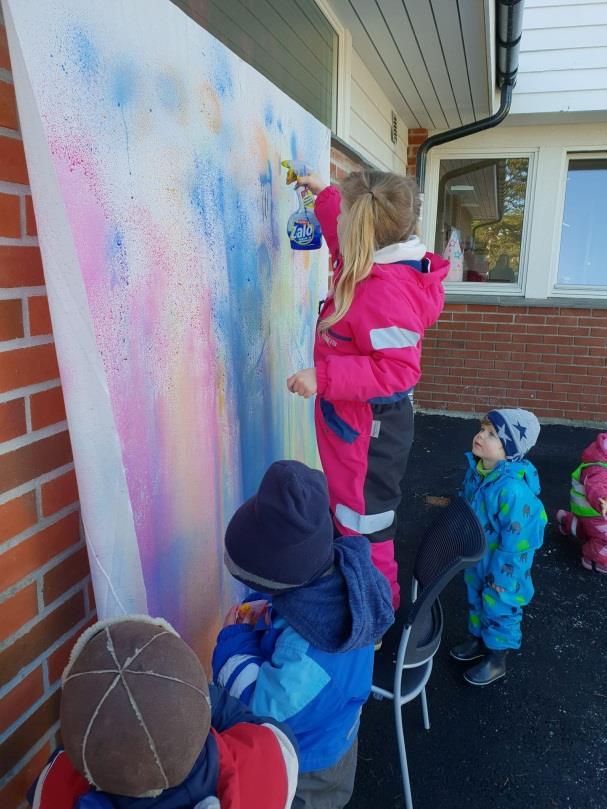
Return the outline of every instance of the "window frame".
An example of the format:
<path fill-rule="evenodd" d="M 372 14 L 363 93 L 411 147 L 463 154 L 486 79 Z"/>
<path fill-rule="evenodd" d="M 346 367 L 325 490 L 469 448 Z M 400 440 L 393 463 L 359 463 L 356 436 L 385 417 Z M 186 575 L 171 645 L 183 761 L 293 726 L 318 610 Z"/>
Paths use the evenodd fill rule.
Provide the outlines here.
<path fill-rule="evenodd" d="M 351 36 L 349 32 L 341 23 L 325 0 L 314 0 L 315 4 L 333 29 L 337 37 L 337 57 L 335 61 L 336 76 L 333 83 L 335 93 L 333 119 L 330 129 L 331 133 L 341 139 L 347 141 L 350 125 L 351 88 L 350 82 L 351 76 Z"/>
<path fill-rule="evenodd" d="M 535 192 L 538 157 L 538 148 L 520 148 L 514 147 L 500 148 L 493 145 L 479 146 L 454 145 L 450 147 L 444 147 L 429 152 L 429 170 L 427 174 L 424 208 L 427 213 L 422 219 L 422 236 L 429 250 L 436 253 L 435 237 L 438 208 L 438 196 L 440 180 L 440 163 L 444 160 L 455 160 L 489 159 L 528 158 L 528 170 L 518 278 L 516 283 L 498 282 L 493 283 L 460 281 L 444 283 L 445 292 L 451 296 L 472 297 L 518 297 L 525 296 L 529 274 L 531 240 L 536 196 Z"/>
<path fill-rule="evenodd" d="M 607 299 L 607 282 L 603 285 L 567 285 L 558 283 L 558 277 L 561 247 L 562 228 L 565 206 L 567 183 L 567 176 L 569 169 L 569 161 L 576 160 L 607 159 L 607 149 L 602 151 L 595 148 L 582 148 L 578 147 L 571 149 L 563 149 L 563 162 L 556 208 L 554 235 L 555 250 L 550 275 L 550 285 L 549 298 L 556 298 Z"/>

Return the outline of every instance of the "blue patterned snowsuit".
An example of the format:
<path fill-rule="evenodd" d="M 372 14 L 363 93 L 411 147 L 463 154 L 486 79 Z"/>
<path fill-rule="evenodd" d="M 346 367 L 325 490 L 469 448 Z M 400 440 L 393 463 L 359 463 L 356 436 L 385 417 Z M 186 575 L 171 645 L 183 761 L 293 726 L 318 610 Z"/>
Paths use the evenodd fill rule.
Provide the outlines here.
<path fill-rule="evenodd" d="M 487 550 L 484 558 L 474 567 L 468 569 L 464 575 L 468 593 L 470 634 L 482 638 L 488 649 L 518 649 L 521 644 L 522 607 L 529 603 L 534 592 L 531 576 L 531 569 L 534 553 L 542 545 L 547 516 L 539 497 L 540 487 L 537 471 L 530 461 L 501 461 L 485 477 L 477 471 L 477 459 L 470 453 L 466 453 L 469 465 L 464 480 L 461 493 L 470 504 L 481 522 L 487 538 Z"/>

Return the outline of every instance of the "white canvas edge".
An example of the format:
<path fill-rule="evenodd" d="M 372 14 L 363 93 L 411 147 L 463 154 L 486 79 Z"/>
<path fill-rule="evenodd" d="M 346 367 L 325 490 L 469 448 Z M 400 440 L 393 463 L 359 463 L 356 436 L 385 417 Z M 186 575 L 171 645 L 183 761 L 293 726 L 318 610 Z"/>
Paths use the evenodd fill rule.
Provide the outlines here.
<path fill-rule="evenodd" d="M 64 387 L 65 402 L 98 617 L 104 619 L 124 614 L 147 613 L 147 602 L 141 562 L 119 438 L 115 422 L 105 373 L 95 339 L 86 294 L 67 215 L 53 167 L 44 131 L 23 57 L 11 10 L 11 0 L 2 0 L 16 94 L 32 194 L 38 211 L 44 211 L 44 217 L 38 216 L 38 235 L 44 268 L 47 292 L 61 377 Z M 78 382 L 77 395 L 72 391 L 74 377 Z"/>

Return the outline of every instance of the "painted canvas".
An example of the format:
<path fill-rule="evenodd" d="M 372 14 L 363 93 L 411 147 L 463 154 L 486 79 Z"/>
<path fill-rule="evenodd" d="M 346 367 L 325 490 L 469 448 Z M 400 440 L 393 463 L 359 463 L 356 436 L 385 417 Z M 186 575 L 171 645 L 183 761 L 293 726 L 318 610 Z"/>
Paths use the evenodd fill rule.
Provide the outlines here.
<path fill-rule="evenodd" d="M 326 289 L 326 252 L 292 252 L 285 227 L 296 200 L 280 166 L 281 159 L 302 159 L 328 175 L 330 136 L 326 128 L 166 0 L 109 0 L 89 4 L 78 0 L 3 0 L 15 81 L 99 616 L 138 612 L 165 616 L 204 657 L 233 591 L 222 561 L 224 527 L 238 504 L 253 493 L 268 463 L 282 457 L 317 463 L 311 405 L 285 391 L 287 375 L 311 364 L 313 326 L 318 300 Z"/>

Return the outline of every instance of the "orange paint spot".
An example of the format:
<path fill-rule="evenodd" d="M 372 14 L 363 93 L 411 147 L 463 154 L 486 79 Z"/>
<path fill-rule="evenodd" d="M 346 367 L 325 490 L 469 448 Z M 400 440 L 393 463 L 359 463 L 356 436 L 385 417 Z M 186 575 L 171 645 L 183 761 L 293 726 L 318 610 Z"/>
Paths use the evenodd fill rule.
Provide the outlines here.
<path fill-rule="evenodd" d="M 216 134 L 220 131 L 221 125 L 221 112 L 218 99 L 211 85 L 207 81 L 198 88 L 198 103 L 200 112 L 208 128 L 212 133 Z"/>

